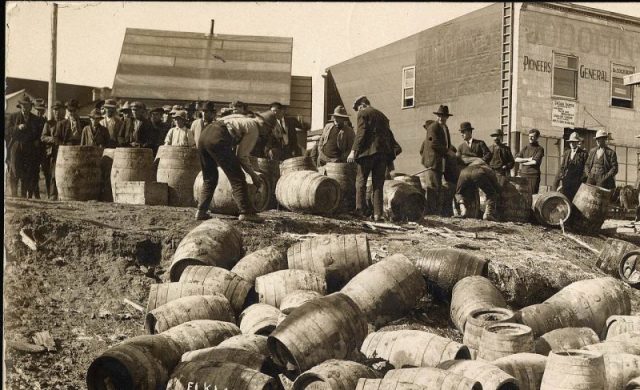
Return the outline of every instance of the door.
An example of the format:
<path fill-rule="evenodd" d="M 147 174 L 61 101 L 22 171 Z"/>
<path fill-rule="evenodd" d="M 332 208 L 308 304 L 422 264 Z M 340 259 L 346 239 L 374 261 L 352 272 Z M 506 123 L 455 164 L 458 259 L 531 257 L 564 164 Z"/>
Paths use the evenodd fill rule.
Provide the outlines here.
<path fill-rule="evenodd" d="M 569 145 L 567 141 L 569 138 L 571 133 L 575 131 L 583 140 L 580 145 L 588 152 L 592 148 L 596 146 L 595 136 L 597 131 L 585 128 L 564 128 L 564 135 L 563 140 L 564 148 L 563 150 L 569 149 Z"/>

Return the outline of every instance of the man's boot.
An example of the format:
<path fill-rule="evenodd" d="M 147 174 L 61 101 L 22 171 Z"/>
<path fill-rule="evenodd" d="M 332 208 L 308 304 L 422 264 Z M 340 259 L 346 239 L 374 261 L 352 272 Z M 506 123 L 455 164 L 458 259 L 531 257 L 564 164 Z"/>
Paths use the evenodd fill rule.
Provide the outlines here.
<path fill-rule="evenodd" d="M 248 214 L 240 214 L 238 218 L 239 221 L 244 221 L 251 222 L 260 223 L 264 222 L 264 219 L 256 214 L 254 213 L 250 213 L 252 214 L 246 213 Z"/>
<path fill-rule="evenodd" d="M 497 201 L 495 196 L 491 197 L 492 198 L 487 197 L 485 204 L 485 212 L 483 218 L 484 220 L 491 221 L 497 221 L 496 213 L 497 205 Z"/>
<path fill-rule="evenodd" d="M 195 219 L 198 220 L 207 220 L 212 218 L 211 215 L 209 215 L 207 211 L 203 211 L 199 210 L 196 212 Z"/>

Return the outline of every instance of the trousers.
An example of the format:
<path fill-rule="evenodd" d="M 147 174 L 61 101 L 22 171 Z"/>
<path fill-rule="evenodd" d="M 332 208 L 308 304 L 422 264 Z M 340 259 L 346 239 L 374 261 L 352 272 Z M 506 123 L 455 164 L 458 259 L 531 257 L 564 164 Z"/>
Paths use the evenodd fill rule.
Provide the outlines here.
<path fill-rule="evenodd" d="M 377 153 L 373 155 L 359 158 L 356 160 L 357 164 L 356 189 L 356 210 L 366 214 L 367 209 L 366 200 L 366 191 L 367 181 L 370 174 L 372 175 L 372 199 L 374 216 L 382 217 L 383 213 L 383 188 L 388 161 L 385 155 Z"/>

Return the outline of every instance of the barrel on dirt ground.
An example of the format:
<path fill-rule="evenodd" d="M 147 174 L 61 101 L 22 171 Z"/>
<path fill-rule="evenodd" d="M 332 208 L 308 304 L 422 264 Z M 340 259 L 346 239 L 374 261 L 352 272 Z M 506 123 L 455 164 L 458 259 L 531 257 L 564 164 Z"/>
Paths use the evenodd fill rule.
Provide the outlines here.
<path fill-rule="evenodd" d="M 452 321 L 459 331 L 464 333 L 467 320 L 469 315 L 475 310 L 489 308 L 506 308 L 507 306 L 505 299 L 491 281 L 485 277 L 481 276 L 469 276 L 456 283 L 452 291 L 452 295 L 450 307 L 450 314 Z"/>
<path fill-rule="evenodd" d="M 636 355 L 640 355 L 640 345 L 631 341 L 625 340 L 616 340 L 613 337 L 612 339 L 589 345 L 582 348 L 584 350 L 596 351 L 606 355 L 606 354 L 627 353 Z"/>
<path fill-rule="evenodd" d="M 372 264 L 367 236 L 363 234 L 344 235 L 331 234 L 315 237 L 292 245 L 287 252 L 288 269 L 299 269 L 317 273 L 323 275 L 327 282 L 328 291 L 332 292 L 340 289 L 353 277 Z"/>
<path fill-rule="evenodd" d="M 609 339 L 616 336 L 627 333 L 640 333 L 640 316 L 636 315 L 615 315 L 608 318 L 606 322 L 606 325 L 602 333 L 602 340 Z"/>
<path fill-rule="evenodd" d="M 113 156 L 113 161 L 111 169 L 110 179 L 112 192 L 112 197 L 115 198 L 115 188 L 114 183 L 119 182 L 133 181 L 154 182 L 156 178 L 154 163 L 153 152 L 151 148 L 134 148 L 120 147 L 115 149 Z"/>
<path fill-rule="evenodd" d="M 329 162 L 318 170 L 326 176 L 335 180 L 338 182 L 342 194 L 340 204 L 337 211 L 348 212 L 355 209 L 356 179 L 357 171 L 357 167 L 356 163 L 335 163 Z"/>
<path fill-rule="evenodd" d="M 416 261 L 416 265 L 426 279 L 429 290 L 445 301 L 451 300 L 451 292 L 456 283 L 465 277 L 478 275 L 488 277 L 488 261 L 482 258 L 476 256 L 469 252 L 450 248 L 444 248 L 442 249 L 432 249 L 428 250 L 424 253 L 423 257 Z"/>
<path fill-rule="evenodd" d="M 421 183 L 420 177 L 411 175 L 399 175 L 401 176 L 396 176 L 392 179 L 398 181 L 399 181 L 410 185 L 415 188 L 424 196 L 424 190 Z"/>
<path fill-rule="evenodd" d="M 472 390 L 481 390 L 482 386 L 479 382 L 465 377 L 459 374 L 433 367 L 418 367 L 416 368 L 406 368 L 389 370 L 384 377 L 385 380 L 397 380 L 401 382 L 419 386 L 418 389 L 439 389 Z"/>
<path fill-rule="evenodd" d="M 355 389 L 359 378 L 378 378 L 379 376 L 375 370 L 360 363 L 344 360 L 330 359 L 304 372 L 295 379 L 292 390 L 300 390 L 320 388 L 329 389 Z"/>
<path fill-rule="evenodd" d="M 264 355 L 255 353 L 250 351 L 232 348 L 227 348 L 215 346 L 207 348 L 189 351 L 182 355 L 181 362 L 196 361 L 225 362 L 239 364 L 257 371 L 262 371 L 267 363 L 268 357 Z"/>
<path fill-rule="evenodd" d="M 327 291 L 326 283 L 323 275 L 317 273 L 301 270 L 296 270 L 286 269 L 255 278 L 255 290 L 258 295 L 258 302 L 265 303 L 278 308 L 283 298 L 291 292 L 298 290 L 312 290 L 324 295 Z"/>
<path fill-rule="evenodd" d="M 296 171 L 282 174 L 276 186 L 275 193 L 279 203 L 290 211 L 312 214 L 330 214 L 334 212 L 339 205 L 341 198 L 341 192 L 339 183 L 333 179 L 322 175 L 314 171 Z"/>
<path fill-rule="evenodd" d="M 55 171 L 56 186 L 58 193 L 58 198 L 63 201 L 81 201 L 96 200 L 100 199 L 102 186 L 102 170 L 101 168 L 102 148 L 91 146 L 74 146 L 60 145 L 57 153 Z"/>
<path fill-rule="evenodd" d="M 413 186 L 404 182 L 393 180 L 385 180 L 383 188 L 383 211 L 386 218 L 391 221 L 398 222 L 410 221 L 414 222 L 419 221 L 423 218 L 425 211 L 425 199 L 423 194 Z"/>
<path fill-rule="evenodd" d="M 519 390 L 539 390 L 546 365 L 547 357 L 532 353 L 519 353 L 509 356 L 503 357 L 493 361 L 492 364 L 498 367 L 502 370 L 516 379 L 519 386 Z"/>
<path fill-rule="evenodd" d="M 100 164 L 102 171 L 102 183 L 100 200 L 106 202 L 113 202 L 113 197 L 110 176 L 115 152 L 115 148 L 104 148 Z"/>
<path fill-rule="evenodd" d="M 285 160 L 281 162 L 279 168 L 280 176 L 284 176 L 289 173 L 299 171 L 317 171 L 314 163 L 311 157 L 305 156 L 300 156 L 298 157 L 293 157 Z"/>
<path fill-rule="evenodd" d="M 528 222 L 531 213 L 532 197 L 528 179 L 521 177 L 508 177 L 497 175 L 498 181 L 500 185 L 501 189 L 497 207 L 502 220 L 516 222 Z"/>
<path fill-rule="evenodd" d="M 602 353 L 580 350 L 568 350 L 559 352 L 551 352 L 548 357 L 545 371 L 542 380 L 540 390 L 597 389 L 604 389 L 606 381 L 604 359 Z"/>
<path fill-rule="evenodd" d="M 604 188 L 584 183 L 582 183 L 577 192 L 573 200 L 574 209 L 572 215 L 573 215 L 568 222 L 570 226 L 579 231 L 584 232 L 595 232 L 599 231 L 607 216 L 611 195 L 611 191 Z"/>
<path fill-rule="evenodd" d="M 108 349 L 94 360 L 89 367 L 86 376 L 87 389 L 92 390 L 115 389 L 159 389 L 164 388 L 174 367 L 180 362 L 181 350 L 178 344 L 164 336 L 156 335 L 151 336 L 146 335 L 131 338 Z"/>
<path fill-rule="evenodd" d="M 212 320 L 195 320 L 180 324 L 161 333 L 161 335 L 170 339 L 179 345 L 182 353 L 194 350 L 206 348 L 218 345 L 221 342 L 229 338 L 240 334 L 240 329 L 233 323 L 224 321 Z"/>
<path fill-rule="evenodd" d="M 155 309 L 146 314 L 145 321 L 145 328 L 149 334 L 159 333 L 189 321 L 198 320 L 215 320 L 235 323 L 235 315 L 228 300 L 220 294 L 215 295 L 199 296 L 190 296 L 177 299 Z"/>
<path fill-rule="evenodd" d="M 267 336 L 275 329 L 280 315 L 281 313 L 279 309 L 267 304 L 256 303 L 246 308 L 239 316 L 240 328 L 243 334 L 255 334 Z"/>
<path fill-rule="evenodd" d="M 218 167 L 218 182 L 214 191 L 213 197 L 208 210 L 214 213 L 226 215 L 239 215 L 239 210 L 237 204 L 233 196 L 233 190 L 230 181 L 222 169 Z M 257 172 L 257 176 L 261 178 L 261 183 L 255 185 L 248 174 L 244 175 L 247 186 L 249 202 L 256 212 L 260 212 L 267 209 L 270 196 L 272 189 L 264 173 Z M 193 185 L 193 196 L 197 201 L 203 184 L 203 177 L 201 171 L 195 179 Z"/>
<path fill-rule="evenodd" d="M 232 272 L 222 268 L 213 266 L 199 266 L 189 266 L 185 268 L 180 278 L 180 283 L 194 283 L 206 286 L 208 291 L 224 295 L 229 301 L 235 313 L 240 313 L 242 309 L 247 301 L 252 285 L 247 281 Z"/>
<path fill-rule="evenodd" d="M 242 246 L 242 237 L 239 231 L 231 225 L 215 218 L 202 223 L 188 233 L 180 242 L 172 258 L 172 262 L 169 269 L 170 277 L 170 281 L 175 282 L 179 280 L 182 273 L 187 266 L 192 265 L 206 265 L 215 266 L 227 269 L 231 269 L 244 253 Z"/>
<path fill-rule="evenodd" d="M 191 390 L 196 388 L 203 389 L 207 388 L 216 389 L 253 390 L 275 390 L 279 388 L 275 379 L 265 374 L 239 364 L 222 362 L 197 361 L 181 362 L 176 368 L 169 379 L 166 390 Z"/>
<path fill-rule="evenodd" d="M 273 246 L 269 246 L 258 250 L 248 254 L 238 261 L 233 267 L 231 271 L 253 285 L 257 277 L 281 270 L 287 269 L 287 258 L 286 251 Z"/>
<path fill-rule="evenodd" d="M 483 308 L 474 310 L 468 315 L 463 334 L 463 343 L 469 348 L 472 358 L 475 358 L 479 349 L 483 331 L 485 327 L 498 323 L 515 322 L 514 312 L 505 308 Z"/>
<path fill-rule="evenodd" d="M 149 291 L 149 296 L 146 311 L 148 312 L 173 300 L 188 296 L 201 295 L 213 295 L 221 291 L 214 286 L 210 285 L 204 285 L 200 283 L 182 282 L 172 282 L 168 283 L 152 284 Z"/>
<path fill-rule="evenodd" d="M 600 341 L 597 334 L 590 328 L 582 327 L 568 327 L 554 330 L 544 334 L 535 340 L 535 349 L 537 354 L 538 354 L 547 356 L 551 351 L 555 352 L 572 349 L 580 349 L 588 345 L 599 343 Z"/>
<path fill-rule="evenodd" d="M 277 208 L 277 200 L 275 196 L 275 190 L 277 182 L 280 176 L 280 161 L 263 158 L 258 158 L 254 157 L 251 159 L 254 170 L 265 175 L 265 178 L 268 182 L 269 199 L 268 200 L 266 209 L 273 209 Z"/>
<path fill-rule="evenodd" d="M 223 348 L 239 349 L 253 352 L 264 355 L 269 355 L 269 352 L 267 344 L 267 336 L 252 334 L 241 334 L 234 336 L 227 339 L 218 344 L 217 346 Z"/>
<path fill-rule="evenodd" d="M 387 257 L 365 269 L 352 278 L 340 291 L 351 298 L 365 315 L 368 322 L 378 326 L 383 325 L 390 321 L 400 318 L 416 306 L 417 302 L 426 294 L 426 284 L 420 272 L 408 258 L 401 254 L 397 254 Z"/>
<path fill-rule="evenodd" d="M 471 358 L 468 348 L 464 345 L 438 335 L 419 330 L 396 330 L 394 331 L 381 331 L 370 333 L 363 342 L 360 351 L 368 358 L 381 358 L 398 368 L 407 367 L 435 367 L 446 360 L 467 359 Z"/>
<path fill-rule="evenodd" d="M 335 293 L 309 301 L 297 308 L 275 329 L 268 339 L 268 346 L 272 357 L 275 363 L 284 366 L 288 363 L 294 366 L 298 372 L 303 372 L 318 364 L 330 359 L 345 359 L 355 352 L 365 339 L 368 329 L 364 315 L 354 301 L 346 295 L 341 293 Z"/>
<path fill-rule="evenodd" d="M 535 353 L 533 333 L 530 328 L 525 325 L 513 323 L 498 323 L 486 326 L 483 331 L 478 352 L 478 359 L 482 359 L 488 361 L 492 361 L 507 356 L 519 353 Z"/>
<path fill-rule="evenodd" d="M 628 382 L 634 378 L 640 375 L 640 356 L 626 353 L 617 353 L 615 354 L 604 354 L 605 373 L 606 377 L 605 386 L 605 390 L 614 390 L 623 389 Z"/>
<path fill-rule="evenodd" d="M 477 360 L 450 360 L 442 363 L 437 367 L 455 373 L 459 374 L 465 377 L 481 383 L 483 390 L 519 390 L 516 379 L 491 363 Z"/>
<path fill-rule="evenodd" d="M 315 291 L 307 290 L 297 290 L 288 294 L 282 299 L 279 307 L 281 312 L 286 315 L 290 314 L 293 310 L 307 302 L 314 299 L 318 298 L 322 296 L 321 294 Z"/>
<path fill-rule="evenodd" d="M 604 244 L 597 259 L 596 264 L 601 270 L 610 275 L 615 277 L 619 276 L 620 263 L 625 254 L 634 250 L 640 250 L 640 247 L 637 246 L 627 241 L 612 238 L 608 238 Z"/>
<path fill-rule="evenodd" d="M 623 256 L 620 262 L 619 269 L 619 276 L 621 280 L 633 287 L 638 288 L 640 287 L 640 250 L 635 250 L 627 253 Z"/>
<path fill-rule="evenodd" d="M 196 203 L 193 196 L 193 189 L 195 180 L 201 169 L 200 164 L 199 153 L 197 149 L 189 146 L 175 146 L 163 145 L 158 148 L 157 159 L 159 159 L 157 170 L 157 182 L 167 183 L 169 191 L 168 199 L 171 206 L 186 207 L 193 207 Z"/>
<path fill-rule="evenodd" d="M 572 204 L 566 196 L 559 192 L 552 191 L 533 195 L 532 209 L 534 216 L 539 223 L 546 226 L 556 227 L 561 225 L 565 225 L 570 217 Z"/>

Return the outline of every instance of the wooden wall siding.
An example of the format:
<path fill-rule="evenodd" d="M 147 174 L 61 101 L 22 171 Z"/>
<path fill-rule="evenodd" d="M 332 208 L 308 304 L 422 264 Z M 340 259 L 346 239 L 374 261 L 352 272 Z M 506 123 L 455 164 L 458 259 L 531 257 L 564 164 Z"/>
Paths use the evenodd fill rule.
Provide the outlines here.
<path fill-rule="evenodd" d="M 310 126 L 312 122 L 312 77 L 296 76 L 292 76 L 291 81 L 291 96 L 290 103 L 287 109 L 287 115 L 292 116 L 300 116 L 304 123 Z"/>
<path fill-rule="evenodd" d="M 205 34 L 154 30 L 127 29 L 113 86 L 113 95 L 117 97 L 163 100 L 204 100 L 225 101 L 240 100 L 259 105 L 277 101 L 286 105 L 290 103 L 292 91 L 291 64 L 293 38 L 222 35 L 218 34 L 211 37 Z"/>

